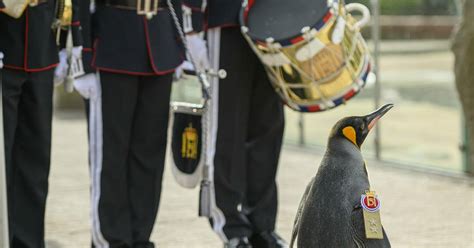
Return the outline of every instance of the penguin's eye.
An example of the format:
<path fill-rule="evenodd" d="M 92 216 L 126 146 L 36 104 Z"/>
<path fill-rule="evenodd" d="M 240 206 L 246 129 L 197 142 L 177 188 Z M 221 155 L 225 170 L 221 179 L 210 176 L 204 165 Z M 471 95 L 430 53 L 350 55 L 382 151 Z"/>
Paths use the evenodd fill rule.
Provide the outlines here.
<path fill-rule="evenodd" d="M 360 128 L 361 131 L 365 130 L 365 124 L 366 123 L 362 122 L 359 128 Z"/>

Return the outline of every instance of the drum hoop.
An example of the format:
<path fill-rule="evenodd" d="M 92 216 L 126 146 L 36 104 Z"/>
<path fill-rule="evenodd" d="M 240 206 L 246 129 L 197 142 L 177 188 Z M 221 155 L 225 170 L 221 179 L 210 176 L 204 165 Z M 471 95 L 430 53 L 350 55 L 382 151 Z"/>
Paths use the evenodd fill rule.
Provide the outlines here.
<path fill-rule="evenodd" d="M 301 71 L 297 65 L 290 59 L 290 64 L 295 69 L 304 77 L 312 81 L 310 84 L 300 84 L 304 87 L 292 87 L 279 78 L 278 74 L 279 70 L 271 69 L 265 66 L 265 70 L 273 79 L 269 81 L 274 85 L 275 90 L 286 105 L 294 110 L 301 112 L 322 112 L 336 107 L 356 96 L 366 84 L 368 76 L 371 71 L 371 63 L 370 55 L 366 54 L 362 60 L 362 67 L 358 74 L 351 75 L 352 83 L 345 87 L 341 93 L 328 97 L 321 93 L 320 85 L 324 84 L 330 81 L 349 65 L 349 61 L 353 58 L 358 45 L 363 45 L 363 50 L 368 51 L 368 47 L 360 32 L 357 32 L 352 39 L 351 46 L 348 53 L 344 54 L 343 62 L 336 72 L 331 73 L 330 75 L 316 81 L 309 75 Z M 334 20 L 340 16 L 339 9 L 341 6 L 341 0 L 334 0 L 333 5 L 328 7 L 323 18 L 317 22 L 313 26 L 304 28 L 301 33 L 291 37 L 275 40 L 269 36 L 265 41 L 255 38 L 248 26 L 246 20 L 253 3 L 253 1 L 244 0 L 242 6 L 239 17 L 242 32 L 244 37 L 249 43 L 253 43 L 251 47 L 259 58 L 261 53 L 256 46 L 261 45 L 271 50 L 277 50 L 281 47 L 287 47 L 295 45 L 308 39 L 304 37 L 309 33 L 314 31 L 318 32 L 325 27 L 327 23 Z M 319 93 L 322 99 L 310 101 L 310 103 L 297 103 L 289 95 L 288 89 L 295 88 L 306 88 L 309 87 L 314 87 Z"/>
<path fill-rule="evenodd" d="M 322 79 L 316 81 L 309 75 L 305 72 L 300 69 L 297 65 L 290 60 L 290 65 L 297 71 L 301 74 L 301 76 L 311 81 L 310 84 L 296 84 L 289 85 L 279 78 L 280 73 L 279 69 L 271 69 L 266 66 L 264 67 L 270 75 L 271 73 L 275 80 L 270 80 L 275 86 L 275 88 L 281 89 L 279 92 L 280 96 L 284 99 L 287 104 L 288 105 L 293 102 L 292 98 L 289 95 L 287 89 L 290 88 L 303 88 L 314 87 L 318 92 L 321 97 L 321 100 L 326 107 L 320 107 L 320 109 L 328 109 L 332 108 L 335 101 L 333 99 L 336 97 L 328 97 L 324 95 L 320 87 L 320 85 L 324 84 L 330 81 L 339 75 L 339 74 L 349 63 L 349 61 L 353 56 L 358 45 L 362 45 L 367 52 L 368 50 L 367 45 L 359 32 L 352 39 L 350 50 L 348 55 L 344 58 L 344 62 L 338 71 L 334 72 L 330 75 Z M 358 75 L 352 77 L 352 81 L 355 82 L 359 80 L 361 74 L 364 72 L 368 62 L 370 60 L 370 56 L 366 55 L 364 59 L 361 60 L 361 69 Z M 289 106 L 295 109 L 301 105 L 295 103 L 294 102 L 294 106 Z M 260 57 L 260 50 L 254 49 L 255 53 Z M 270 51 L 273 48 L 269 47 Z"/>
<path fill-rule="evenodd" d="M 357 95 L 366 84 L 368 76 L 372 69 L 372 65 L 370 61 L 370 56 L 366 54 L 366 62 L 364 66 L 365 70 L 362 70 L 359 76 L 351 85 L 347 86 L 343 93 L 331 98 L 332 106 L 328 107 L 323 107 L 327 104 L 302 104 L 292 103 L 291 105 L 287 103 L 289 101 L 284 101 L 289 107 L 295 110 L 302 112 L 321 112 L 332 109 L 342 104 Z M 293 106 L 297 106 L 296 108 Z"/>
<path fill-rule="evenodd" d="M 365 51 L 369 51 L 367 45 L 365 41 L 362 37 L 360 33 L 358 33 L 352 38 L 351 47 L 347 56 L 345 57 L 343 62 L 340 67 L 336 71 L 325 77 L 318 80 L 312 79 L 310 75 L 299 69 L 297 65 L 292 62 L 289 63 L 304 77 L 311 80 L 311 85 L 317 87 L 321 85 L 325 84 L 329 82 L 339 75 L 340 72 L 347 67 L 351 58 L 353 58 L 356 48 L 359 44 L 363 46 Z M 291 86 L 286 88 L 304 88 L 308 87 L 308 84 L 292 84 Z M 360 60 L 364 63 L 361 68 L 365 68 L 364 67 L 366 63 L 365 60 Z M 355 78 L 352 79 L 355 80 Z"/>
<path fill-rule="evenodd" d="M 314 103 L 302 104 L 294 102 L 289 95 L 287 91 L 288 88 L 293 88 L 288 86 L 289 85 L 277 78 L 274 80 L 270 80 L 271 83 L 275 85 L 274 87 L 276 91 L 280 96 L 283 100 L 286 105 L 293 109 L 297 111 L 304 112 L 319 112 L 332 109 L 347 101 L 359 93 L 361 89 L 365 86 L 368 76 L 372 68 L 370 60 L 370 56 L 371 55 L 367 54 L 364 56 L 362 68 L 356 77 L 353 77 L 351 84 L 344 89 L 343 93 L 326 99 L 318 100 L 319 101 L 323 101 L 323 103 Z M 368 49 L 367 45 L 359 33 L 358 36 L 354 37 L 354 44 L 357 45 L 359 40 L 366 50 Z M 271 70 L 265 67 L 267 74 L 271 74 L 273 78 L 276 71 Z M 257 55 L 259 55 L 259 51 L 256 51 Z"/>
<path fill-rule="evenodd" d="M 254 43 L 256 42 L 266 44 L 266 42 L 255 38 L 248 26 L 246 20 L 249 12 L 252 6 L 254 1 L 249 4 L 249 0 L 243 0 L 242 7 L 239 16 L 239 22 L 242 28 L 242 32 L 250 38 Z M 310 26 L 310 30 L 314 30 L 319 31 L 331 20 L 338 17 L 338 10 L 334 10 L 334 5 L 340 6 L 340 0 L 334 0 L 333 5 L 327 8 L 325 14 L 322 19 L 318 20 L 314 25 Z M 274 43 L 278 43 L 283 47 L 295 44 L 303 40 L 304 40 L 304 34 L 300 33 L 291 37 L 277 40 L 274 40 Z"/>

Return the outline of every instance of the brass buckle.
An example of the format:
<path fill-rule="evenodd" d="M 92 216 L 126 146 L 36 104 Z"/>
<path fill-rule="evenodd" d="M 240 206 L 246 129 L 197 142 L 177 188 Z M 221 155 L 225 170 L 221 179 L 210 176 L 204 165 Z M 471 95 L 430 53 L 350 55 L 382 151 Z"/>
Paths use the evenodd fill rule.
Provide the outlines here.
<path fill-rule="evenodd" d="M 137 14 L 140 15 L 144 15 L 149 19 L 150 19 L 155 15 L 157 14 L 158 10 L 158 0 L 137 0 Z"/>

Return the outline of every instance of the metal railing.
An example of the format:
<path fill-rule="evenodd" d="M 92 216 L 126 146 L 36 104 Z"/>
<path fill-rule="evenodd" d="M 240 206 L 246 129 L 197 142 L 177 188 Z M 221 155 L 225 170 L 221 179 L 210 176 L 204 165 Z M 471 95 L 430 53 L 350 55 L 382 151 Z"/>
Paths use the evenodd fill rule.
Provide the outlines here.
<path fill-rule="evenodd" d="M 373 71 L 376 76 L 375 81 L 375 85 L 374 104 L 375 109 L 379 108 L 381 104 L 381 96 L 380 73 L 379 67 L 380 41 L 380 21 L 379 23 L 380 9 L 379 0 L 371 0 L 372 22 L 371 28 L 372 30 L 371 32 L 373 44 L 373 53 L 374 67 Z M 380 124 L 375 126 L 375 136 L 374 143 L 375 151 L 375 156 L 379 161 L 381 158 L 381 137 Z"/>

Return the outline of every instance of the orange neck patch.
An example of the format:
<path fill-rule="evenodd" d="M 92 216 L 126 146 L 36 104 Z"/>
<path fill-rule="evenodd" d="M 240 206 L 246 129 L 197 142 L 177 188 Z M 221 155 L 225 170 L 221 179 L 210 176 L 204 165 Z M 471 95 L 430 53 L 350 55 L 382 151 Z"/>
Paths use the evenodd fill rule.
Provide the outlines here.
<path fill-rule="evenodd" d="M 356 139 L 356 133 L 355 129 L 351 126 L 347 126 L 349 127 L 345 127 L 342 131 L 344 136 L 358 147 Z"/>

